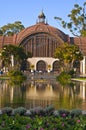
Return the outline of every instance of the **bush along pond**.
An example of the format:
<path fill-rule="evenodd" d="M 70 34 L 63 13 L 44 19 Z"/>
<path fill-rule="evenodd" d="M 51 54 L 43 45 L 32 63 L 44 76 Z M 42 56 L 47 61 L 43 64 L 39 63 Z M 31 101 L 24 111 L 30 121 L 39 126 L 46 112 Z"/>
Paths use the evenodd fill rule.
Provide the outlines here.
<path fill-rule="evenodd" d="M 1 108 L 0 117 L 0 129 L 3 130 L 86 130 L 86 119 L 85 110 L 83 113 L 83 111 L 79 109 L 75 109 L 70 111 L 65 109 L 55 110 L 53 106 L 48 106 L 44 108 L 43 108 L 39 106 L 28 110 L 27 109 L 23 107 L 19 107 L 14 109 L 10 107 L 6 107 L 2 109 Z"/>

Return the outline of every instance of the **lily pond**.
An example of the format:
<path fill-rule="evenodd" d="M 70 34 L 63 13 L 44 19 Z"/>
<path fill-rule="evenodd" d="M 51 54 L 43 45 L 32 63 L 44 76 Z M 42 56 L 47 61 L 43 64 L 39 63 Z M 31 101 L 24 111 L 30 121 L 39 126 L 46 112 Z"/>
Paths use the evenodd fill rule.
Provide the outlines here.
<path fill-rule="evenodd" d="M 28 109 L 33 108 L 39 106 L 45 107 L 49 105 L 53 105 L 55 108 L 56 109 L 70 109 L 68 110 L 75 109 L 79 109 L 86 110 L 86 83 L 84 82 L 73 82 L 69 85 L 63 86 L 55 80 L 48 79 L 46 80 L 42 79 L 38 80 L 39 79 L 33 80 L 34 79 L 29 79 L 20 84 L 14 84 L 9 81 L 11 80 L 0 80 L 0 109 L 4 107 L 10 107 L 14 108 L 22 106 Z"/>

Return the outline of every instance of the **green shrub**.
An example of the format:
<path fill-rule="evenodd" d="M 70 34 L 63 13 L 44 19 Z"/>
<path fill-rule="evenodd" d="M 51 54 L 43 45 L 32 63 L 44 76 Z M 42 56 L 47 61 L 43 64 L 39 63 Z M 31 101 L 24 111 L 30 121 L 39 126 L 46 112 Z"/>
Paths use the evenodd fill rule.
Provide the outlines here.
<path fill-rule="evenodd" d="M 73 109 L 74 110 L 71 110 L 70 114 L 73 118 L 73 116 L 78 116 L 82 115 L 82 110 L 78 109 Z"/>
<path fill-rule="evenodd" d="M 12 70 L 8 72 L 8 75 L 11 76 L 16 76 L 21 75 L 22 77 L 23 73 L 21 71 L 17 70 Z"/>
<path fill-rule="evenodd" d="M 13 108 L 9 107 L 5 107 L 1 110 L 2 114 L 4 114 L 11 115 L 13 110 Z"/>
<path fill-rule="evenodd" d="M 54 110 L 52 105 L 50 105 L 43 109 L 44 108 L 38 107 L 37 107 L 31 110 L 36 110 L 38 110 L 34 112 L 36 112 L 37 115 L 35 116 L 29 117 L 31 116 L 20 116 L 26 112 L 26 109 L 22 107 L 21 107 L 14 109 L 16 114 L 17 115 L 11 116 L 10 116 L 6 114 L 4 114 L 0 115 L 0 130 L 86 130 L 86 115 L 83 115 L 81 110 L 80 109 L 76 109 L 69 111 L 64 109 L 58 110 Z M 41 111 L 41 110 L 47 112 L 46 116 L 41 116 Z M 10 109 L 7 107 L 2 109 L 6 111 Z M 76 116 L 71 116 L 72 114 Z M 35 111 L 33 111 L 31 111 L 33 112 Z M 50 115 L 49 113 L 50 111 Z M 39 112 L 40 114 L 38 114 Z"/>
<path fill-rule="evenodd" d="M 45 107 L 44 111 L 46 116 L 47 114 L 48 116 L 53 114 L 54 110 L 54 106 L 52 105 L 48 105 L 50 106 Z"/>
<path fill-rule="evenodd" d="M 19 108 L 15 108 L 14 111 L 14 115 L 19 114 L 20 115 L 24 115 L 26 112 L 27 111 L 26 108 L 22 107 L 17 107 Z"/>
<path fill-rule="evenodd" d="M 42 107 L 38 106 L 39 107 L 33 107 L 35 108 L 31 109 L 30 110 L 32 116 L 39 115 L 43 116 L 44 114 L 44 109 Z"/>
<path fill-rule="evenodd" d="M 16 84 L 22 83 L 25 79 L 26 81 L 26 77 L 21 71 L 17 70 L 12 70 L 8 72 L 8 75 L 13 83 Z"/>
<path fill-rule="evenodd" d="M 65 117 L 69 115 L 70 113 L 70 111 L 65 109 L 61 109 L 59 110 L 58 111 L 59 115 L 63 117 Z"/>
<path fill-rule="evenodd" d="M 55 117 L 59 117 L 60 115 L 58 111 L 59 110 L 55 110 L 53 113 L 53 114 Z"/>
<path fill-rule="evenodd" d="M 64 72 L 63 72 L 58 76 L 56 78 L 58 82 L 59 80 L 60 84 L 65 85 L 69 84 L 71 81 L 71 77 L 68 73 Z"/>
<path fill-rule="evenodd" d="M 45 117 L 37 116 L 33 117 L 33 118 L 17 115 L 13 117 L 14 116 L 3 115 L 1 116 L 0 117 L 0 130 L 86 130 L 86 116 L 83 116 L 71 118 L 71 116 L 66 117 L 68 118 L 63 118 L 59 116 L 60 117 L 55 117 L 51 115 L 52 116 L 43 116 Z"/>
<path fill-rule="evenodd" d="M 51 105 L 49 106 L 48 106 L 43 109 L 43 108 L 39 106 L 40 107 L 36 107 L 32 109 L 30 109 L 30 111 L 32 116 L 38 115 L 45 116 L 53 115 L 54 109 L 55 108 Z"/>

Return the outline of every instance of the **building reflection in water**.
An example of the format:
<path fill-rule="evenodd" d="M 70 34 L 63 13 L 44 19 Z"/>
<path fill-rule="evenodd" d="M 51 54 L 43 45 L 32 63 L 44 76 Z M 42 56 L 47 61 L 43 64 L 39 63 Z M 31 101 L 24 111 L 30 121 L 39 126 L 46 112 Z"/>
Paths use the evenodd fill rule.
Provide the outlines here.
<path fill-rule="evenodd" d="M 15 85 L 9 84 L 7 80 L 5 81 L 0 81 L 0 108 L 7 107 L 5 106 L 10 106 L 14 108 L 17 107 L 22 106 L 28 108 L 26 109 L 32 108 L 37 106 L 41 106 L 44 107 L 48 105 L 54 105 L 56 109 L 60 109 L 63 108 L 68 109 L 79 108 L 84 110 L 85 108 L 86 110 L 86 91 L 85 86 L 86 88 L 86 83 L 84 82 L 73 82 L 75 83 L 71 86 L 62 86 L 57 82 L 51 82 L 49 81 L 45 82 L 31 81 L 24 82 L 21 86 L 17 85 Z"/>

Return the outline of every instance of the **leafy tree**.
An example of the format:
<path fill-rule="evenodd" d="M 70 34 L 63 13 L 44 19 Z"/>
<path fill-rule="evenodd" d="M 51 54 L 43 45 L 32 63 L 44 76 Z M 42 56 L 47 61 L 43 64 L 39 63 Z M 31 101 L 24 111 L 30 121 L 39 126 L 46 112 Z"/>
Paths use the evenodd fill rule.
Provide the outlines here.
<path fill-rule="evenodd" d="M 23 24 L 22 26 L 22 23 L 20 21 L 16 21 L 13 23 L 8 23 L 8 24 L 1 27 L 0 28 L 0 35 L 12 36 L 13 35 L 18 33 L 23 29 L 25 28 Z"/>
<path fill-rule="evenodd" d="M 66 85 L 71 83 L 71 75 L 66 73 L 66 72 L 63 71 L 60 75 L 56 77 L 57 81 L 59 81 L 61 85 L 65 86 Z"/>
<path fill-rule="evenodd" d="M 81 51 L 80 51 L 78 46 L 66 43 L 63 44 L 59 46 L 58 45 L 58 49 L 57 47 L 54 54 L 54 57 L 59 59 L 60 66 L 62 71 L 68 72 L 73 69 L 73 64 L 75 61 L 79 61 L 83 59 L 83 55 L 82 55 Z"/>
<path fill-rule="evenodd" d="M 13 56 L 14 63 L 15 69 L 20 69 L 20 68 L 22 64 L 22 62 L 25 62 L 28 57 L 24 51 L 23 47 L 19 46 L 9 45 L 11 44 L 3 46 L 2 50 L 1 51 L 1 58 L 3 62 L 3 64 L 4 66 L 9 68 L 9 71 L 12 67 L 12 61 L 11 56 Z"/>
<path fill-rule="evenodd" d="M 73 35 L 78 36 L 86 36 L 86 2 L 84 2 L 82 6 L 81 6 L 77 4 L 74 5 L 74 9 L 71 10 L 70 14 L 68 14 L 69 20 L 69 22 L 67 22 L 61 18 L 59 17 L 53 17 L 58 21 L 60 21 L 63 28 L 67 28 L 71 31 L 69 32 L 72 32 Z"/>

